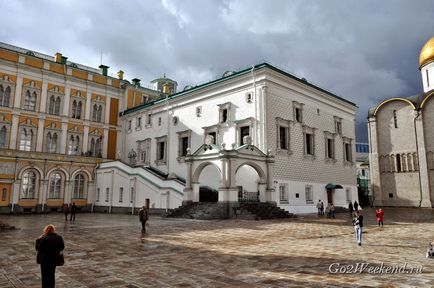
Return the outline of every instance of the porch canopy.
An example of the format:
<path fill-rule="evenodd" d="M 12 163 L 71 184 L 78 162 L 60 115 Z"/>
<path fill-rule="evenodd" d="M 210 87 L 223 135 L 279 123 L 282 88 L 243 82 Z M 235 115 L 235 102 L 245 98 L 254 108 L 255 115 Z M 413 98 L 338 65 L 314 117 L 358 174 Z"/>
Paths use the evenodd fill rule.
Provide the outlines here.
<path fill-rule="evenodd" d="M 328 183 L 325 187 L 326 190 L 340 189 L 344 189 L 343 188 L 341 185 L 332 183 Z"/>

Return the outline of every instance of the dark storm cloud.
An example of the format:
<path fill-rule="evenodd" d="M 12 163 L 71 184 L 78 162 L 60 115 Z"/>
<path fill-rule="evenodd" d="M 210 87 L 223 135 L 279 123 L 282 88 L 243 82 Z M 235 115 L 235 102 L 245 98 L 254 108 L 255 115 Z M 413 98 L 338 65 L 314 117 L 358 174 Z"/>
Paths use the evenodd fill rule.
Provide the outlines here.
<path fill-rule="evenodd" d="M 179 82 L 181 88 L 188 84 L 194 85 L 217 78 L 226 70 L 235 70 L 265 61 L 284 69 L 356 103 L 359 107 L 358 123 L 364 123 L 368 109 L 383 99 L 392 96 L 408 96 L 422 91 L 418 67 L 419 48 L 434 34 L 434 6 L 431 1 L 254 1 L 249 0 L 241 1 L 176 1 L 172 0 L 154 1 L 105 1 L 101 0 L 85 1 L 14 1 L 0 0 L 1 10 L 9 12 L 1 19 L 0 41 L 51 54 L 60 51 L 72 61 L 96 67 L 100 64 L 101 50 L 104 64 L 109 65 L 112 72 L 122 68 L 128 78 L 140 78 L 144 84 L 164 73 Z M 366 141 L 365 124 L 358 124 L 358 140 Z"/>

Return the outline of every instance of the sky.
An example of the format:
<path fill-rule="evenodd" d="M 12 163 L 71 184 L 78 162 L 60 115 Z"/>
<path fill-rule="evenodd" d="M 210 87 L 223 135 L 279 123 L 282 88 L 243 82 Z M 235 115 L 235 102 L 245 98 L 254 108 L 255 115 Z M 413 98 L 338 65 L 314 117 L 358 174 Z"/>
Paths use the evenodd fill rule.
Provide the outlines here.
<path fill-rule="evenodd" d="M 198 85 L 221 77 L 224 72 L 230 70 L 240 70 L 262 62 L 267 62 L 353 102 L 359 107 L 356 124 L 357 142 L 367 142 L 366 118 L 368 109 L 375 106 L 384 99 L 397 96 L 409 96 L 423 92 L 418 60 L 421 46 L 434 35 L 434 3 L 430 0 L 409 1 L 405 0 L 363 1 L 307 0 L 148 0 L 0 0 L 0 10 L 4 12 L 0 18 L 0 41 L 51 55 L 60 52 L 71 61 L 97 68 L 102 62 L 109 67 L 112 74 L 124 70 L 126 79 L 139 78 L 143 86 L 164 74 L 178 82 L 180 90 L 186 85 Z"/>

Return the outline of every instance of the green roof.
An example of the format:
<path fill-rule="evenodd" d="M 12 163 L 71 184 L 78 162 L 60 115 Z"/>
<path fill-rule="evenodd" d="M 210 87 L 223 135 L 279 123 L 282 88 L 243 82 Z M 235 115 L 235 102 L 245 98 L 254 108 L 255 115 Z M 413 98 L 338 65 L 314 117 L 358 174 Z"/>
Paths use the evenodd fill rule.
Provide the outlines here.
<path fill-rule="evenodd" d="M 252 68 L 256 70 L 268 68 L 281 74 L 313 88 L 356 107 L 358 106 L 352 102 L 347 100 L 328 91 L 308 82 L 303 78 L 299 78 L 291 74 L 264 62 L 245 69 L 239 71 L 229 76 L 220 78 L 191 88 L 185 91 L 181 91 L 149 102 L 130 108 L 124 111 L 120 112 L 120 116 L 126 115 L 157 104 L 162 103 L 168 99 L 172 99 L 189 94 L 202 89 L 240 76 L 251 72 Z"/>

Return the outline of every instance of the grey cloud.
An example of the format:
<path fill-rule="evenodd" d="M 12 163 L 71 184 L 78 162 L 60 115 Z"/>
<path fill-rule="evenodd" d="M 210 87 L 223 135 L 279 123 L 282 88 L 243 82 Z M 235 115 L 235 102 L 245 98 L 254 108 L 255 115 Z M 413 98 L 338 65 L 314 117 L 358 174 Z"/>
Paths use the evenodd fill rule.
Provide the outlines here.
<path fill-rule="evenodd" d="M 99 66 L 102 48 L 104 64 L 109 65 L 113 73 L 118 69 L 124 70 L 128 78 L 140 78 L 144 84 L 164 73 L 179 82 L 181 88 L 188 84 L 199 84 L 219 77 L 224 71 L 241 69 L 260 62 L 265 61 L 293 73 L 354 102 L 360 107 L 358 115 L 358 140 L 366 141 L 367 137 L 364 123 L 368 109 L 387 97 L 412 95 L 421 91 L 421 82 L 418 69 L 418 57 L 420 48 L 433 34 L 432 23 L 434 8 L 431 1 L 324 1 L 242 0 L 201 1 L 197 0 L 177 1 L 173 0 L 153 1 L 105 1 L 101 0 L 85 1 L 14 1 L 0 0 L 0 7 L 8 16 L 1 18 L 0 40 L 6 42 L 50 54 L 61 51 L 73 61 L 92 66 Z"/>

